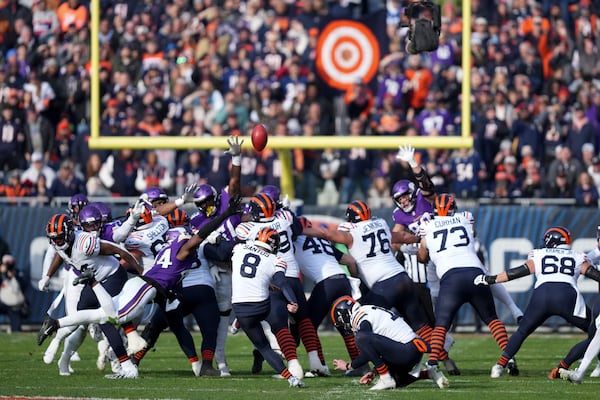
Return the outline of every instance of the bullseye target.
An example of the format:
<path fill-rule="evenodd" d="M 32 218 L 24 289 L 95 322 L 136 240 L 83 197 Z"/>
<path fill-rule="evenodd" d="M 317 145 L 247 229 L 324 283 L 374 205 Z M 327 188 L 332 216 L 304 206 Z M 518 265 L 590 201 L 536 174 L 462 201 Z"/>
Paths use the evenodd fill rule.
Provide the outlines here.
<path fill-rule="evenodd" d="M 346 90 L 359 78 L 368 83 L 377 73 L 380 57 L 379 44 L 373 32 L 365 25 L 359 22 L 347 20 L 337 20 L 329 23 L 321 33 L 317 45 L 317 53 L 316 68 L 321 79 L 330 86 L 342 90 Z"/>

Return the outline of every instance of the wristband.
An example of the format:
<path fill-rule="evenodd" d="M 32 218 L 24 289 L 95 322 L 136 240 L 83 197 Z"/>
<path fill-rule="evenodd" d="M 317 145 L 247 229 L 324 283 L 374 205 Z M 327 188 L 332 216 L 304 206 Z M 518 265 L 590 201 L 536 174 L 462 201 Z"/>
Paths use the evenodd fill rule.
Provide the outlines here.
<path fill-rule="evenodd" d="M 174 202 L 177 207 L 182 207 L 184 204 L 185 203 L 183 199 L 181 198 L 179 198 L 174 201 Z"/>
<path fill-rule="evenodd" d="M 496 283 L 496 279 L 497 275 L 490 276 L 486 275 L 485 278 L 485 280 L 488 285 L 492 285 Z"/>
<path fill-rule="evenodd" d="M 241 166 L 241 156 L 239 155 L 235 155 L 237 156 L 232 156 L 232 165 L 237 166 Z"/>
<path fill-rule="evenodd" d="M 351 363 L 347 362 L 345 367 L 347 371 L 351 370 Z"/>

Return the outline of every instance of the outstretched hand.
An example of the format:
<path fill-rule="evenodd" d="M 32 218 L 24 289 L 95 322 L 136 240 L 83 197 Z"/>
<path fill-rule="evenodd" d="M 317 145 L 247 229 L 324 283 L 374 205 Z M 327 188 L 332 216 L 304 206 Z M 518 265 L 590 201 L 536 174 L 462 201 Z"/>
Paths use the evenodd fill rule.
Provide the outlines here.
<path fill-rule="evenodd" d="M 408 144 L 403 146 L 401 145 L 399 146 L 399 150 L 397 155 L 396 158 L 409 164 L 411 168 L 417 167 L 417 163 L 414 157 L 415 149 L 411 146 L 413 145 Z"/>
<path fill-rule="evenodd" d="M 240 142 L 239 136 L 231 136 L 231 137 L 227 139 L 227 141 L 229 145 L 229 150 L 226 151 L 225 154 L 229 154 L 233 157 L 241 155 L 241 147 L 244 141 L 243 138 Z"/>

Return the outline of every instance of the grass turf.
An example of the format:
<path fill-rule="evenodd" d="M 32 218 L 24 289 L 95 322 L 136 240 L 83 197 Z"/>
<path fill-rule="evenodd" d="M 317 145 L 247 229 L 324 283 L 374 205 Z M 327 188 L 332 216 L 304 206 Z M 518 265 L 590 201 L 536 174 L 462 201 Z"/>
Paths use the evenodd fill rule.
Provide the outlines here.
<path fill-rule="evenodd" d="M 229 378 L 194 377 L 190 367 L 172 334 L 164 333 L 159 340 L 155 349 L 141 363 L 139 380 L 109 380 L 102 377 L 111 370 L 109 366 L 102 372 L 96 369 L 95 362 L 97 354 L 95 343 L 88 336 L 79 351 L 82 361 L 73 363 L 75 373 L 68 377 L 59 376 L 56 364 L 45 365 L 41 358 L 49 340 L 38 348 L 35 333 L 21 333 L 10 335 L 0 334 L 0 396 L 12 396 L 89 398 L 234 399 L 269 400 L 281 397 L 293 399 L 403 399 L 482 400 L 488 396 L 504 400 L 538 398 L 546 400 L 571 398 L 584 399 L 596 398 L 600 387 L 600 378 L 589 378 L 589 370 L 582 385 L 575 385 L 564 381 L 547 379 L 547 373 L 583 335 L 544 334 L 531 336 L 524 344 L 517 356 L 521 373 L 519 377 L 504 376 L 499 379 L 490 379 L 489 374 L 500 353 L 490 335 L 457 334 L 451 355 L 463 373 L 459 376 L 449 376 L 450 387 L 442 392 L 429 381 L 419 381 L 403 389 L 373 392 L 358 383 L 358 378 L 343 377 L 340 371 L 332 371 L 333 377 L 305 379 L 306 389 L 290 388 L 285 380 L 272 379 L 273 371 L 265 362 L 261 375 L 251 375 L 250 370 L 252 363 L 251 344 L 242 333 L 229 337 L 227 345 L 228 360 L 233 376 Z M 334 358 L 348 359 L 342 340 L 338 335 L 323 333 L 322 338 L 325 355 L 330 367 Z M 308 363 L 305 351 L 299 347 L 299 358 L 305 367 Z M 199 334 L 195 333 L 197 348 L 200 342 Z"/>

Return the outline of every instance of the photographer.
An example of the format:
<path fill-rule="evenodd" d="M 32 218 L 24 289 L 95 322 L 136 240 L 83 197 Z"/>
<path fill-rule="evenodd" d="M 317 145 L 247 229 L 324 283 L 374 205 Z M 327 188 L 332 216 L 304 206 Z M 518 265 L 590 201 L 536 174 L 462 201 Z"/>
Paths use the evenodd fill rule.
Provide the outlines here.
<path fill-rule="evenodd" d="M 417 54 L 434 51 L 438 48 L 441 25 L 441 19 L 440 6 L 429 0 L 419 0 L 415 1 L 411 1 L 405 9 L 405 16 L 409 19 L 408 26 L 409 27 L 408 40 L 406 46 L 406 51 L 410 54 Z"/>
<path fill-rule="evenodd" d="M 22 276 L 15 267 L 15 261 L 13 255 L 5 254 L 2 258 L 0 266 L 0 314 L 7 314 L 10 321 L 9 333 L 14 332 L 20 332 L 22 319 L 28 316 L 29 310 L 28 302 L 25 296 L 25 281 Z"/>

